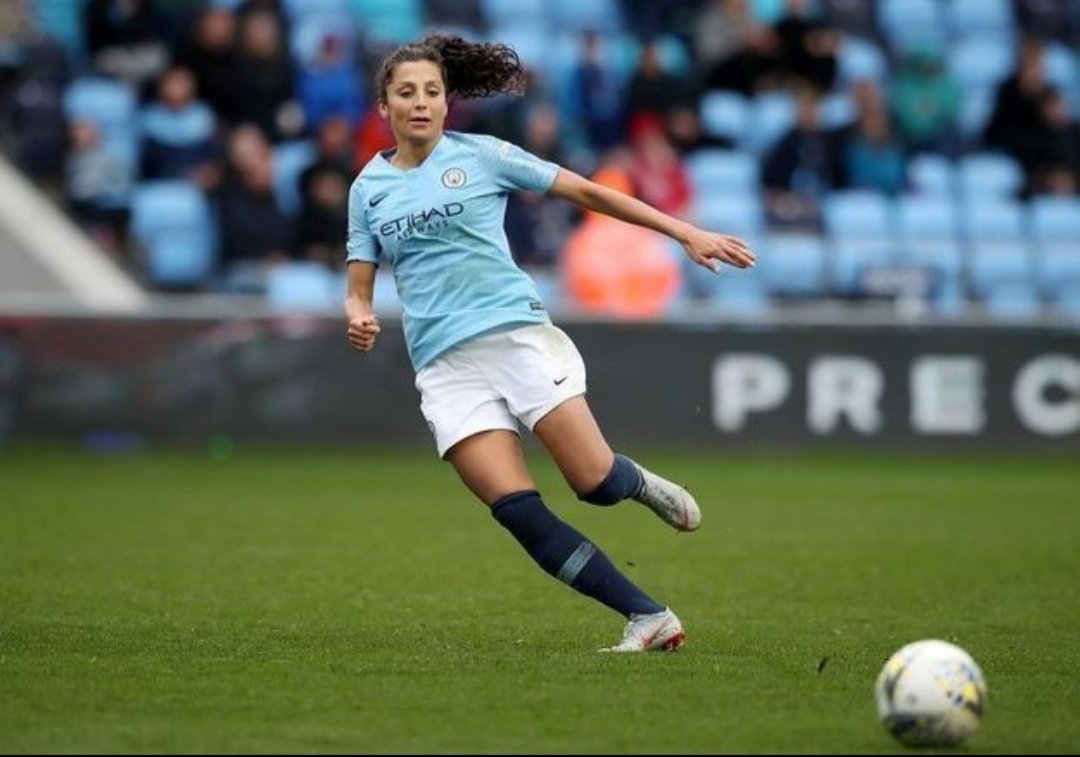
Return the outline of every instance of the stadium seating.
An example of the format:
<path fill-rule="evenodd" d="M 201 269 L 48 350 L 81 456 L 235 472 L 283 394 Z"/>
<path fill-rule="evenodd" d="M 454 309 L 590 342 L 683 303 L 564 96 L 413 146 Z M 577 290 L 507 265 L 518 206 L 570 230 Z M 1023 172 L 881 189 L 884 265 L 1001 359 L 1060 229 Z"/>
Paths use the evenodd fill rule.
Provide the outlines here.
<path fill-rule="evenodd" d="M 861 239 L 882 239 L 891 237 L 893 229 L 889 201 L 877 193 L 861 191 L 844 191 L 831 193 L 825 200 L 823 210 L 825 230 L 830 237 L 836 240 Z"/>
<path fill-rule="evenodd" d="M 802 234 L 776 234 L 769 237 L 758 251 L 758 261 L 754 270 L 770 294 L 791 297 L 820 297 L 828 293 L 827 270 L 827 252 L 824 241 L 818 236 Z"/>
<path fill-rule="evenodd" d="M 266 288 L 267 302 L 271 309 L 278 312 L 326 312 L 339 309 L 345 294 L 344 283 L 341 277 L 322 264 L 311 262 L 291 262 L 274 266 L 267 275 Z"/>
<path fill-rule="evenodd" d="M 961 216 L 962 233 L 965 239 L 976 241 L 1018 242 L 1024 239 L 1028 231 L 1025 207 L 1018 201 L 1007 198 L 996 198 L 980 199 L 964 204 Z"/>
<path fill-rule="evenodd" d="M 908 177 L 913 191 L 920 195 L 952 197 L 957 190 L 957 180 L 952 163 L 945 156 L 934 154 L 925 153 L 916 155 L 910 159 L 908 166 Z"/>
<path fill-rule="evenodd" d="M 743 96 L 735 93 L 721 90 L 714 90 L 704 94 L 700 106 L 700 115 L 703 129 L 709 136 L 725 138 L 737 144 L 745 143 L 750 126 L 751 114 L 749 104 Z"/>
<path fill-rule="evenodd" d="M 958 225 L 956 209 L 950 197 L 940 195 L 927 197 L 917 196 L 902 196 L 896 202 L 896 231 L 904 241 L 926 240 L 953 240 L 957 233 Z"/>
<path fill-rule="evenodd" d="M 960 159 L 958 167 L 960 190 L 963 196 L 969 200 L 975 198 L 983 199 L 994 196 L 1003 197 L 1012 197 L 1018 194 L 1024 183 L 1024 175 L 1022 169 L 1016 160 L 1002 153 L 985 152 L 966 155 Z"/>
<path fill-rule="evenodd" d="M 309 140 L 298 140 L 279 144 L 273 148 L 273 178 L 275 199 L 280 210 L 285 213 L 294 214 L 300 210 L 302 199 L 300 195 L 299 179 L 304 170 L 316 160 L 315 146 Z"/>
<path fill-rule="evenodd" d="M 1031 228 L 1033 236 L 1039 241 L 1044 243 L 1063 242 L 1077 242 L 1080 238 L 1080 198 L 1038 197 L 1031 201 Z"/>
<path fill-rule="evenodd" d="M 182 181 L 158 181 L 141 183 L 133 193 L 131 209 L 131 232 L 143 249 L 144 270 L 146 278 L 152 285 L 163 288 L 195 288 L 208 285 L 217 267 L 216 226 L 209 205 L 201 191 L 191 183 Z"/>
<path fill-rule="evenodd" d="M 712 196 L 718 193 L 755 193 L 759 191 L 760 177 L 760 163 L 752 157 L 742 152 L 719 149 L 698 150 L 686 160 L 686 166 L 696 192 L 700 195 Z"/>

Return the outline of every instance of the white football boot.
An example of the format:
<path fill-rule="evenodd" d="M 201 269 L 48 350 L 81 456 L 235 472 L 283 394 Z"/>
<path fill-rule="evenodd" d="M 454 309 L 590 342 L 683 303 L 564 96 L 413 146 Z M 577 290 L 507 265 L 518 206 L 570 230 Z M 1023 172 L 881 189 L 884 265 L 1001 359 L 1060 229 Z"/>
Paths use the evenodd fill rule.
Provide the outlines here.
<path fill-rule="evenodd" d="M 629 623 L 625 627 L 622 638 L 617 645 L 600 649 L 599 652 L 613 652 L 617 653 L 655 651 L 675 651 L 685 642 L 685 632 L 677 616 L 669 608 L 657 613 L 641 615 L 631 615 Z"/>
<path fill-rule="evenodd" d="M 684 488 L 650 472 L 641 466 L 637 465 L 644 482 L 640 492 L 632 498 L 645 505 L 671 526 L 680 531 L 688 532 L 696 530 L 700 526 L 701 518 L 700 510 L 693 496 Z"/>

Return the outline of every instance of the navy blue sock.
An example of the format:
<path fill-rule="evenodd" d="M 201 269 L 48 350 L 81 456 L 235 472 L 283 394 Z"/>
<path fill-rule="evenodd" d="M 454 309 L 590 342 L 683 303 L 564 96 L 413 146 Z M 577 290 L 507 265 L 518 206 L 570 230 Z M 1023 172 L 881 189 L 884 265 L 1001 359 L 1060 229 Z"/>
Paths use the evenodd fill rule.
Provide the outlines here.
<path fill-rule="evenodd" d="M 585 595 L 595 599 L 626 617 L 632 614 L 649 614 L 661 611 L 665 608 L 643 592 L 617 570 L 603 552 L 573 527 L 561 520 L 545 506 L 538 492 L 529 490 L 509 495 L 496 502 L 491 509 L 493 517 L 513 535 L 531 556 L 545 571 Z"/>
<path fill-rule="evenodd" d="M 578 496 L 580 500 L 594 505 L 609 506 L 635 495 L 640 491 L 644 481 L 634 462 L 621 454 L 616 454 L 612 467 L 605 479 L 592 492 Z"/>

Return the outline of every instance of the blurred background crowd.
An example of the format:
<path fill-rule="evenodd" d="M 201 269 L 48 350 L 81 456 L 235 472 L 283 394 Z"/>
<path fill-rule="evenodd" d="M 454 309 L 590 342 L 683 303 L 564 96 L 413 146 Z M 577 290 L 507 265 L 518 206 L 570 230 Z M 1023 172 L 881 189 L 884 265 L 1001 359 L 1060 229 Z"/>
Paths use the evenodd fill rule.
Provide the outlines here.
<path fill-rule="evenodd" d="M 269 0 L 0 0 L 0 146 L 11 161 L 57 201 L 113 259 L 151 290 L 253 295 L 288 307 L 340 303 L 349 187 L 359 168 L 393 140 L 374 103 L 373 75 L 386 52 L 431 30 L 512 44 L 530 71 L 526 97 L 453 102 L 448 128 L 490 133 L 638 197 L 673 215 L 749 240 L 761 261 L 752 274 L 714 275 L 691 266 L 668 239 L 600 217 L 583 217 L 567 203 L 524 194 L 511 197 L 506 226 L 514 256 L 535 277 L 553 308 L 654 318 L 692 306 L 753 316 L 789 304 L 889 301 L 949 317 L 977 313 L 1004 319 L 1080 315 L 1080 0 Z M 381 306 L 393 308 L 393 285 L 382 284 Z"/>

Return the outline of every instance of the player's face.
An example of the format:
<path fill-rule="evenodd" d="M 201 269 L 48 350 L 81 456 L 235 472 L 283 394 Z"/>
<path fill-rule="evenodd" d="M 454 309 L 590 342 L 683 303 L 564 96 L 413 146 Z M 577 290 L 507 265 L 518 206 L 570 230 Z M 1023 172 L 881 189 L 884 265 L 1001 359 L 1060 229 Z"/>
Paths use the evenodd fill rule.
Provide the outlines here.
<path fill-rule="evenodd" d="M 389 122 L 398 142 L 405 141 L 425 143 L 435 140 L 441 135 L 447 111 L 446 92 L 440 67 L 432 61 L 401 62 L 394 69 L 387 87 L 385 102 L 380 103 L 380 112 Z"/>

